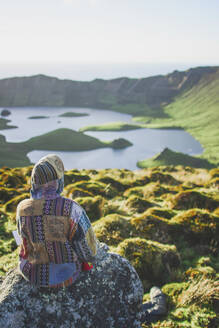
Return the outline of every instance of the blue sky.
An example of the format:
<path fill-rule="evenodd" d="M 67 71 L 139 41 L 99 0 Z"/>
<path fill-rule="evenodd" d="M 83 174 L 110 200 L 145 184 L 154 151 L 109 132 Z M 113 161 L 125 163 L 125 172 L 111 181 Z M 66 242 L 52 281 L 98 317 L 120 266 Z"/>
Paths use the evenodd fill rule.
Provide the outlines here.
<path fill-rule="evenodd" d="M 60 63 L 65 62 L 78 63 L 156 63 L 193 63 L 199 65 L 219 65 L 219 0 L 213 0 L 84 0 L 0 0 L 0 33 L 1 47 L 0 64 L 7 63 Z"/>

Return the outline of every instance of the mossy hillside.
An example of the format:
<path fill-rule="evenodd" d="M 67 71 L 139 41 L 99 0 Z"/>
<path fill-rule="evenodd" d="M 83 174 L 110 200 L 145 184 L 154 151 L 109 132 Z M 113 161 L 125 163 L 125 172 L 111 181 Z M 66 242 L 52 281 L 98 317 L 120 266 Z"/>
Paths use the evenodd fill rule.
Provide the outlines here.
<path fill-rule="evenodd" d="M 104 198 L 100 196 L 90 197 L 86 197 L 81 196 L 83 197 L 78 197 L 74 198 L 76 202 L 80 204 L 85 210 L 91 222 L 95 222 L 96 221 L 102 217 L 102 211 L 103 203 L 105 202 Z"/>
<path fill-rule="evenodd" d="M 217 192 L 203 192 L 192 189 L 194 190 L 190 190 L 182 191 L 171 197 L 170 197 L 172 205 L 171 207 L 174 209 L 179 210 L 186 210 L 192 208 L 197 208 L 206 209 L 210 211 L 213 211 L 219 207 L 219 196 Z"/>
<path fill-rule="evenodd" d="M 180 225 L 180 231 L 182 231 L 184 238 L 189 240 L 190 243 L 195 244 L 203 244 L 203 242 L 208 244 L 216 242 L 217 244 L 219 233 L 219 217 L 206 210 L 202 210 L 197 208 L 193 208 L 177 215 L 172 218 L 170 222 L 174 224 L 175 223 Z"/>
<path fill-rule="evenodd" d="M 86 174 L 82 174 L 84 173 L 76 169 L 73 170 L 65 171 L 64 178 L 65 185 L 68 185 L 75 182 L 81 181 L 85 181 L 90 180 L 90 177 Z"/>
<path fill-rule="evenodd" d="M 167 105 L 163 107 L 163 112 L 166 114 L 167 118 L 157 118 L 151 119 L 149 123 L 145 124 L 150 128 L 180 127 L 186 130 L 200 142 L 204 149 L 203 154 L 199 157 L 208 161 L 214 165 L 218 165 L 219 161 L 219 132 L 218 128 L 219 112 L 219 92 L 218 94 L 219 86 L 219 69 L 217 69 L 204 76 L 194 85 L 190 88 L 186 88 L 181 92 Z M 148 121 L 148 117 L 142 117 L 136 120 L 144 123 Z M 188 162 L 186 165 L 190 165 Z"/>
<path fill-rule="evenodd" d="M 214 327 L 216 311 L 214 296 L 209 296 L 209 303 L 200 304 L 200 299 L 193 298 L 191 303 L 183 303 L 181 299 L 187 299 L 185 293 L 191 294 L 191 287 L 195 281 L 199 295 L 200 290 L 199 279 L 208 280 L 215 281 L 219 271 L 219 258 L 218 253 L 219 241 L 218 220 L 219 222 L 218 191 L 218 184 L 211 184 L 212 179 L 217 179 L 218 169 L 210 170 L 179 166 L 163 166 L 143 170 L 133 171 L 116 169 L 94 170 L 72 170 L 65 172 L 65 186 L 63 194 L 73 199 L 83 206 L 90 218 L 94 229 L 99 240 L 107 243 L 111 251 L 116 252 L 129 259 L 136 269 L 144 284 L 145 292 L 153 285 L 164 285 L 163 289 L 168 296 L 168 314 L 158 323 L 150 327 L 189 327 L 193 324 L 197 326 Z M 15 219 L 16 206 L 21 199 L 28 197 L 30 177 L 32 167 L 16 168 L 9 168 L 5 167 L 0 170 L 0 193 L 1 197 L 0 208 L 0 274 L 4 274 L 7 270 L 16 265 L 18 250 L 12 235 L 12 230 L 16 230 Z"/>
<path fill-rule="evenodd" d="M 126 239 L 120 243 L 116 249 L 116 252 L 129 260 L 136 269 L 142 281 L 145 288 L 151 287 L 150 282 L 149 282 L 152 276 L 155 284 L 162 284 L 167 281 L 168 281 L 172 271 L 178 267 L 180 263 L 180 258 L 176 248 L 174 245 L 164 245 L 157 242 L 144 239 L 137 237 L 139 238 L 130 238 Z"/>

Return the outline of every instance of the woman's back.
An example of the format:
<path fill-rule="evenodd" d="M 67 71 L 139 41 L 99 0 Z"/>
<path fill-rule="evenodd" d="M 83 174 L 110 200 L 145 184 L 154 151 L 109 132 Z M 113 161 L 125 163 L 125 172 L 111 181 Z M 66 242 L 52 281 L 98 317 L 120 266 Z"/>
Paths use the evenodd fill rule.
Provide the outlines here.
<path fill-rule="evenodd" d="M 33 169 L 32 178 L 32 187 L 31 192 L 32 198 L 24 200 L 18 205 L 17 212 L 17 219 L 18 231 L 22 239 L 19 266 L 20 271 L 25 279 L 29 280 L 32 284 L 43 287 L 57 287 L 72 284 L 79 275 L 82 268 L 83 262 L 94 261 L 97 248 L 97 242 L 88 217 L 83 209 L 77 203 L 70 199 L 59 196 L 63 189 L 63 180 L 64 168 L 60 159 L 54 155 L 49 155 L 41 160 Z"/>

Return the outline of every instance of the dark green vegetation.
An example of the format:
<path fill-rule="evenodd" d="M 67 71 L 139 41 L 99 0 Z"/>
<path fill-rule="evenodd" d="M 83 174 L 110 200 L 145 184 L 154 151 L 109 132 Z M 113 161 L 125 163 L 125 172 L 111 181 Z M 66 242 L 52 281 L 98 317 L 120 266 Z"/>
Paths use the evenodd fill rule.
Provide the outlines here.
<path fill-rule="evenodd" d="M 196 168 L 212 168 L 216 165 L 210 163 L 209 161 L 203 158 L 196 157 L 184 154 L 179 152 L 175 152 L 167 148 L 165 148 L 162 152 L 149 159 L 141 161 L 140 160 L 137 164 L 138 167 L 143 168 L 158 166 L 169 165 L 179 165 L 188 166 Z"/>
<path fill-rule="evenodd" d="M 3 117 L 8 116 L 12 113 L 7 109 L 3 109 L 1 112 L 1 116 L 5 116 Z"/>
<path fill-rule="evenodd" d="M 191 133 L 203 145 L 204 153 L 200 156 L 211 164 L 218 165 L 219 161 L 219 132 L 218 128 L 219 114 L 219 67 L 196 67 L 183 72 L 176 71 L 165 76 L 160 75 L 147 78 L 137 79 L 121 78 L 110 80 L 97 79 L 90 82 L 82 82 L 58 79 L 40 75 L 30 77 L 14 78 L 0 80 L 0 106 L 45 106 L 88 107 L 112 110 L 133 115 L 134 119 L 145 124 L 150 128 L 182 128 Z M 150 165 L 157 165 L 151 161 L 150 161 Z M 176 163 L 175 159 L 171 164 Z M 190 165 L 189 161 L 185 165 Z"/>
<path fill-rule="evenodd" d="M 128 170 L 111 169 L 105 170 L 70 170 L 65 173 L 65 182 L 64 195 L 77 201 L 85 208 L 91 220 L 96 234 L 100 241 L 107 243 L 112 251 L 120 254 L 128 259 L 136 269 L 143 283 L 146 293 L 152 285 L 160 285 L 167 296 L 168 314 L 159 322 L 149 327 L 175 328 L 196 327 L 217 328 L 219 324 L 217 315 L 219 308 L 219 197 L 218 191 L 219 183 L 219 169 L 215 168 L 210 170 L 179 166 L 162 166 L 133 172 Z M 0 271 L 2 275 L 17 263 L 18 250 L 10 232 L 15 229 L 15 213 L 16 207 L 20 200 L 28 197 L 29 185 L 28 185 L 32 167 L 16 168 L 12 169 L 6 168 L 0 169 Z M 149 295 L 145 294 L 144 299 L 148 299 Z"/>
<path fill-rule="evenodd" d="M 162 119 L 157 118 L 151 119 L 147 117 L 142 117 L 137 119 L 138 121 L 148 123 L 146 127 L 155 128 L 173 127 L 177 126 L 183 128 L 196 138 L 202 145 L 204 149 L 204 153 L 200 157 L 209 161 L 210 163 L 218 165 L 219 161 L 219 131 L 218 127 L 219 115 L 219 69 L 217 68 L 205 74 L 201 74 L 194 84 L 190 84 L 175 96 L 167 105 L 163 106 L 163 112 L 167 117 Z"/>
<path fill-rule="evenodd" d="M 100 125 L 89 126 L 81 128 L 80 131 L 84 132 L 85 131 L 122 131 L 133 130 L 142 128 L 142 126 L 137 124 L 130 124 L 122 122 L 111 122 L 113 123 L 108 123 Z"/>
<path fill-rule="evenodd" d="M 78 117 L 85 116 L 89 116 L 89 114 L 85 113 L 81 113 L 69 112 L 65 112 L 67 113 L 60 114 L 59 117 Z"/>
<path fill-rule="evenodd" d="M 131 146 L 130 142 L 124 139 L 117 139 L 110 142 L 103 142 L 93 137 L 85 135 L 81 132 L 74 131 L 69 129 L 59 129 L 40 136 L 31 138 L 25 142 L 16 143 L 12 143 L 6 142 L 5 137 L 0 135 L 0 167 L 6 165 L 12 167 L 23 166 L 31 164 L 27 156 L 27 153 L 33 150 L 68 151 L 82 151 L 108 147 L 119 149 Z"/>
<path fill-rule="evenodd" d="M 45 119 L 50 117 L 47 116 L 32 116 L 27 118 L 31 119 Z"/>
<path fill-rule="evenodd" d="M 14 128 L 18 128 L 15 126 L 11 126 L 7 124 L 11 121 L 3 118 L 0 118 L 0 130 L 9 129 Z"/>

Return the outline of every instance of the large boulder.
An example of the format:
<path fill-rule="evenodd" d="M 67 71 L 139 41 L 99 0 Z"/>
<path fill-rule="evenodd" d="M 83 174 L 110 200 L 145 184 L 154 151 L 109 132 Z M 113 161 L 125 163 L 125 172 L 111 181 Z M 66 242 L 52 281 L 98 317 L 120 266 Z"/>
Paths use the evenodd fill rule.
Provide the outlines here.
<path fill-rule="evenodd" d="M 93 327 L 97 328 L 118 327 L 140 327 L 141 311 L 141 306 L 143 295 L 143 290 L 141 282 L 136 272 L 127 260 L 116 254 L 106 252 L 106 247 L 101 247 L 98 254 L 98 259 L 94 267 L 91 271 L 83 272 L 78 280 L 72 285 L 67 288 L 55 289 L 37 288 L 32 286 L 19 275 L 16 269 L 9 272 L 0 285 L 0 327 L 11 328 L 22 328 L 57 327 L 61 328 L 74 327 L 80 328 Z"/>

